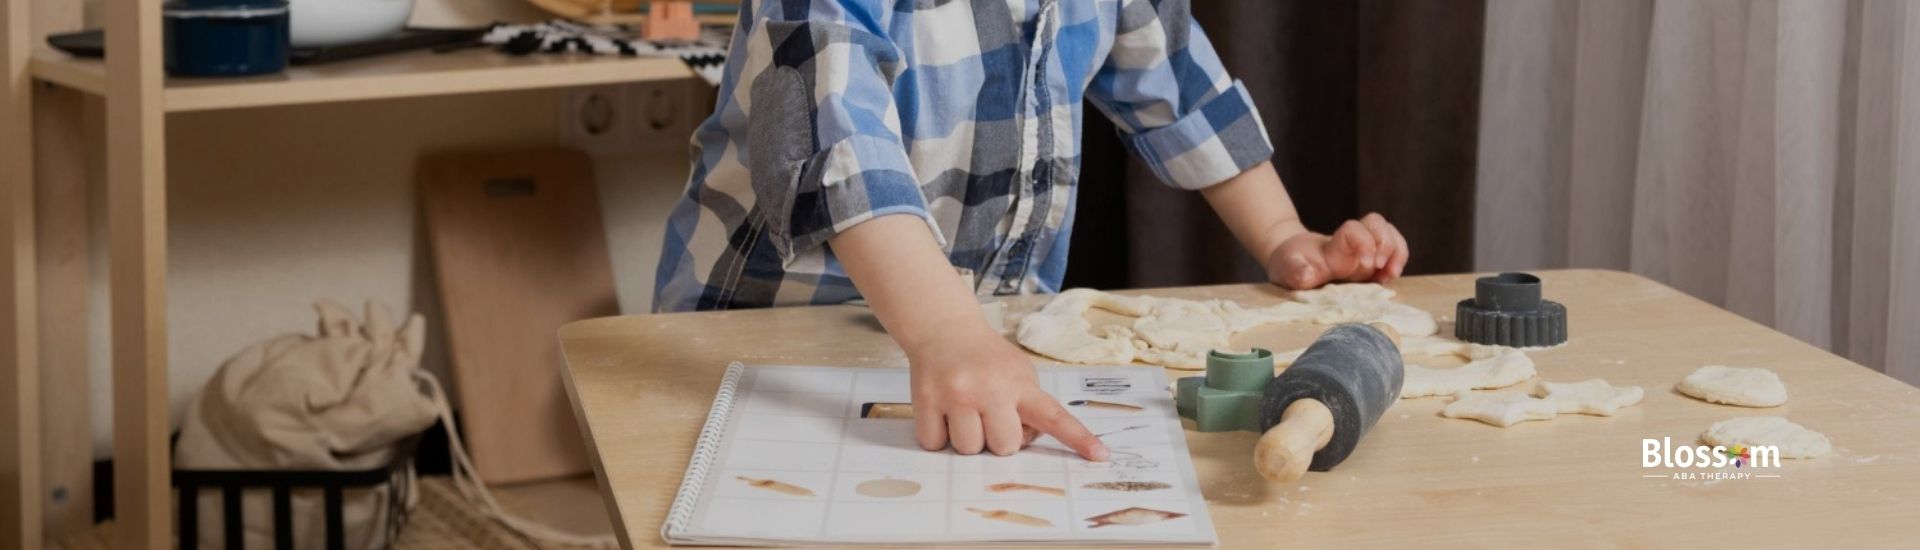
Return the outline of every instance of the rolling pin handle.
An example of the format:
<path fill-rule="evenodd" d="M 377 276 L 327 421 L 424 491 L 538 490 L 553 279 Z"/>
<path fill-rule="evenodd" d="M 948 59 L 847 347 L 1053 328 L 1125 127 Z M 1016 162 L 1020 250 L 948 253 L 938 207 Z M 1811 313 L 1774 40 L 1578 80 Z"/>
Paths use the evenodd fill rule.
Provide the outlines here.
<path fill-rule="evenodd" d="M 1256 444 L 1254 458 L 1256 468 L 1269 482 L 1288 483 L 1299 480 L 1308 469 L 1315 453 L 1327 445 L 1333 434 L 1333 416 L 1326 405 L 1315 399 L 1300 399 L 1289 404 L 1282 414 L 1279 422 L 1262 436 Z"/>

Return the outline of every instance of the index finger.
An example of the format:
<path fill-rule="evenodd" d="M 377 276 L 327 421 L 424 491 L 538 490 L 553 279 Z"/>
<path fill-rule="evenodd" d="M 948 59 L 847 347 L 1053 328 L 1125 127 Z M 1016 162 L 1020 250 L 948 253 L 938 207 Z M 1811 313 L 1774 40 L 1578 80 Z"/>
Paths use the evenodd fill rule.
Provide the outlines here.
<path fill-rule="evenodd" d="M 1106 461 L 1109 454 L 1105 444 L 1091 433 L 1078 419 L 1074 417 L 1056 400 L 1042 392 L 1034 391 L 1024 398 L 1018 407 L 1022 423 L 1051 436 L 1086 459 L 1092 461 Z"/>

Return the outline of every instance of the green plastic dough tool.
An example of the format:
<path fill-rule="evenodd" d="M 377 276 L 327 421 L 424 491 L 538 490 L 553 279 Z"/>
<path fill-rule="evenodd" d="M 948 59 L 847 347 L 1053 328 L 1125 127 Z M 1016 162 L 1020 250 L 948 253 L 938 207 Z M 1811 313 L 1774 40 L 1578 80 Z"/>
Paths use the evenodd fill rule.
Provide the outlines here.
<path fill-rule="evenodd" d="M 1213 350 L 1208 353 L 1204 377 L 1179 378 L 1176 388 L 1176 405 L 1180 415 L 1194 420 L 1199 432 L 1215 432 L 1239 430 L 1262 432 L 1259 407 L 1267 385 L 1274 377 L 1275 360 L 1272 351 L 1254 347 L 1249 353 L 1238 353 Z"/>

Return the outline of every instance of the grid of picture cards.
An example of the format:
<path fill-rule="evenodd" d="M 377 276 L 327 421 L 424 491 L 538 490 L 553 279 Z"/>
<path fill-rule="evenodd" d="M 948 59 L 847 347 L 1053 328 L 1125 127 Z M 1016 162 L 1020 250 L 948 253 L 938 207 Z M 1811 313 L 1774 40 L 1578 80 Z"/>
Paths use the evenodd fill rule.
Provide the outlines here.
<path fill-rule="evenodd" d="M 731 365 L 662 533 L 671 544 L 802 545 L 1039 543 L 1067 545 L 1178 544 L 1211 545 L 1217 539 L 1195 476 L 1182 429 L 1161 369 L 1130 367 L 1039 368 L 1040 383 L 1110 447 L 1113 456 L 1106 462 L 1085 461 L 1049 436 L 1010 456 L 925 451 L 917 444 L 907 369 L 742 365 Z"/>

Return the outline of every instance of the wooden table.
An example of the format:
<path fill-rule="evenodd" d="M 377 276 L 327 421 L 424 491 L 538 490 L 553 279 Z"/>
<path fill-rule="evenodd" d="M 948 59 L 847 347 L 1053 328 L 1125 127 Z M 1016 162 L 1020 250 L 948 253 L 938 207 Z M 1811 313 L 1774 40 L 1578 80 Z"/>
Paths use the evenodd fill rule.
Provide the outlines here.
<path fill-rule="evenodd" d="M 1388 411 L 1351 458 L 1331 472 L 1313 472 L 1295 486 L 1267 487 L 1250 466 L 1254 433 L 1188 433 L 1188 442 L 1223 546 L 1238 548 L 1290 543 L 1305 546 L 1465 546 L 1551 544 L 1895 547 L 1920 539 L 1920 390 L 1644 278 L 1614 271 L 1544 271 L 1546 296 L 1569 306 L 1571 340 L 1564 347 L 1532 353 L 1542 380 L 1574 381 L 1597 377 L 1646 388 L 1646 400 L 1612 418 L 1571 415 L 1504 428 L 1436 416 L 1446 398 L 1403 400 Z M 834 306 L 620 317 L 577 322 L 562 329 L 569 390 L 588 436 L 596 471 L 622 542 L 630 546 L 662 546 L 658 531 L 727 362 L 904 367 L 904 356 L 863 307 Z M 1836 452 L 1814 460 L 1785 460 L 1777 478 L 1707 481 L 1653 477 L 1673 470 L 1641 467 L 1642 439 L 1668 437 L 1687 445 L 1716 420 L 1755 415 L 1780 415 L 1829 435 Z M 1675 382 L 1706 363 L 1764 367 L 1779 373 L 1790 389 L 1790 403 L 1771 410 L 1712 405 L 1673 392 Z M 1455 301 L 1472 295 L 1472 275 L 1411 277 L 1392 284 L 1405 302 L 1438 314 L 1447 335 Z M 1230 299 L 1249 305 L 1279 302 L 1283 291 L 1263 284 L 1145 290 L 1154 295 Z M 1234 344 L 1290 349 L 1306 344 L 1321 327 L 1287 325 L 1241 334 Z M 1009 299 L 1014 311 L 1031 310 L 1046 297 Z"/>

